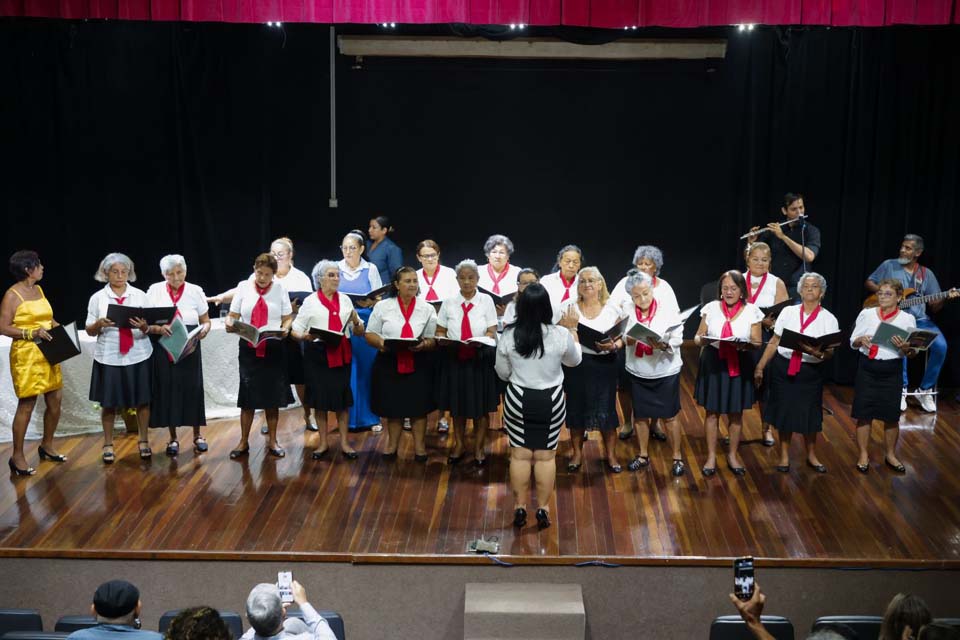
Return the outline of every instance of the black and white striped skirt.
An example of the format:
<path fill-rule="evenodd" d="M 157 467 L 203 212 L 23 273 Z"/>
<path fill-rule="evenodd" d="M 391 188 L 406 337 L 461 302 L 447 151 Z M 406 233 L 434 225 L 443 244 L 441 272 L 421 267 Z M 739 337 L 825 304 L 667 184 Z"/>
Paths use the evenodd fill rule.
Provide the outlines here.
<path fill-rule="evenodd" d="M 565 420 L 566 412 L 565 398 L 562 385 L 542 390 L 524 388 L 510 383 L 507 387 L 504 397 L 503 422 L 508 434 L 510 445 L 534 450 L 554 450 L 557 446 L 561 428 Z"/>

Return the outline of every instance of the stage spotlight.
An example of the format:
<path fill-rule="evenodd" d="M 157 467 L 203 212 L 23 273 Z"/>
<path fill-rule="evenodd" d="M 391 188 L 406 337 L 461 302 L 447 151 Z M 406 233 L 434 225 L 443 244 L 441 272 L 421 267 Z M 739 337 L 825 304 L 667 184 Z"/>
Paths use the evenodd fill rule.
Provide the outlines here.
<path fill-rule="evenodd" d="M 520 23 L 519 25 L 519 29 L 525 29 L 526 25 L 524 23 Z"/>
<path fill-rule="evenodd" d="M 748 31 L 752 31 L 753 30 L 755 26 L 753 23 L 749 23 L 748 25 L 747 23 L 747 29 Z"/>

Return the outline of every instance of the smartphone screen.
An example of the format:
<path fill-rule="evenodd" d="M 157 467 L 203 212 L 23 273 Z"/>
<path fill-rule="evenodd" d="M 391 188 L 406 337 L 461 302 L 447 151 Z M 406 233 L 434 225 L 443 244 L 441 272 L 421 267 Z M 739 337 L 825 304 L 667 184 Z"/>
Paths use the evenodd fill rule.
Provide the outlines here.
<path fill-rule="evenodd" d="M 283 603 L 291 603 L 294 601 L 292 587 L 292 572 L 287 571 L 287 572 L 282 571 L 278 573 L 277 586 Z"/>
<path fill-rule="evenodd" d="M 735 596 L 744 601 L 750 600 L 754 592 L 754 562 L 752 557 L 742 557 L 734 560 L 734 592 Z"/>

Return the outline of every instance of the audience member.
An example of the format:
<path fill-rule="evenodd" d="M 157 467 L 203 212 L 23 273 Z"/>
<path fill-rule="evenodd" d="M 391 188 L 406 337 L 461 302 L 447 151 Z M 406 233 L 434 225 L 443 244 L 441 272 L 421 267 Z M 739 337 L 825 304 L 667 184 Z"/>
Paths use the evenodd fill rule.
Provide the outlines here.
<path fill-rule="evenodd" d="M 303 613 L 303 619 L 286 617 L 286 611 L 281 600 L 278 588 L 275 584 L 263 583 L 256 585 L 250 593 L 246 602 L 246 613 L 251 628 L 244 633 L 240 640 L 265 640 L 275 638 L 279 640 L 336 640 L 336 636 L 325 621 L 308 601 L 303 586 L 295 580 L 292 583 L 293 599 Z"/>
<path fill-rule="evenodd" d="M 761 617 L 766 598 L 764 594 L 760 591 L 759 584 L 755 582 L 753 596 L 747 601 L 742 601 L 731 592 L 728 596 L 734 605 L 753 637 L 759 640 L 775 640 L 773 636 L 762 626 Z M 806 636 L 806 640 L 849 640 L 857 635 L 849 636 L 840 629 L 841 625 L 832 625 L 818 628 L 812 631 L 810 635 Z"/>
<path fill-rule="evenodd" d="M 207 606 L 198 606 L 182 610 L 172 621 L 165 635 L 165 640 L 233 640 L 233 636 L 228 626 L 222 618 L 217 610 Z"/>
<path fill-rule="evenodd" d="M 126 640 L 163 640 L 161 634 L 152 631 L 140 630 L 140 620 L 141 604 L 139 590 L 132 584 L 123 580 L 112 580 L 100 585 L 95 592 L 91 610 L 97 621 L 97 626 L 75 631 L 67 637 L 71 640 L 117 640 L 122 637 Z"/>
<path fill-rule="evenodd" d="M 914 637 L 921 628 L 932 621 L 932 615 L 925 602 L 919 597 L 908 594 L 898 593 L 889 603 L 884 615 L 878 640 L 907 640 Z"/>

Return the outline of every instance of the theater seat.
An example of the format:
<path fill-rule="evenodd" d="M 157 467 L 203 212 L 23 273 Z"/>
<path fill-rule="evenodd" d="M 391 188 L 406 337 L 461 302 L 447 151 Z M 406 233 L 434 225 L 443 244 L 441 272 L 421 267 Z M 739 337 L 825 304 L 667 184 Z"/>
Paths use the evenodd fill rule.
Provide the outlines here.
<path fill-rule="evenodd" d="M 318 610 L 318 613 L 325 619 L 338 640 L 345 640 L 345 629 L 342 617 L 336 611 L 322 610 Z M 294 617 L 303 619 L 303 612 L 298 609 L 290 609 L 285 613 L 289 617 Z"/>
<path fill-rule="evenodd" d="M 9 631 L 0 636 L 0 640 L 62 640 L 70 634 L 64 632 L 45 632 L 40 630 L 32 631 Z"/>
<path fill-rule="evenodd" d="M 0 636 L 10 631 L 42 631 L 42 619 L 38 610 L 32 609 L 0 609 Z"/>
<path fill-rule="evenodd" d="M 935 618 L 934 621 L 950 625 L 956 627 L 960 627 L 960 618 Z"/>
<path fill-rule="evenodd" d="M 856 632 L 860 640 L 878 640 L 882 622 L 882 617 L 878 616 L 864 616 L 854 615 L 852 616 L 823 616 L 818 618 L 814 623 L 811 630 L 816 631 L 822 624 L 841 624 L 849 627 Z"/>
<path fill-rule="evenodd" d="M 239 614 L 235 612 L 219 610 L 218 612 L 230 630 L 235 639 L 239 639 L 243 634 L 243 623 Z M 163 613 L 159 621 L 158 630 L 162 635 L 166 632 L 174 618 L 181 612 L 182 610 L 173 610 Z"/>
<path fill-rule="evenodd" d="M 754 640 L 752 635 L 739 615 L 726 615 L 717 617 L 713 622 L 710 629 L 709 640 Z M 786 618 L 778 616 L 762 616 L 761 621 L 766 631 L 777 640 L 794 640 L 794 629 L 792 623 Z"/>
<path fill-rule="evenodd" d="M 55 628 L 55 632 L 65 632 L 69 633 L 78 630 L 92 627 L 97 625 L 97 621 L 93 616 L 85 615 L 63 615 L 56 621 Z"/>

